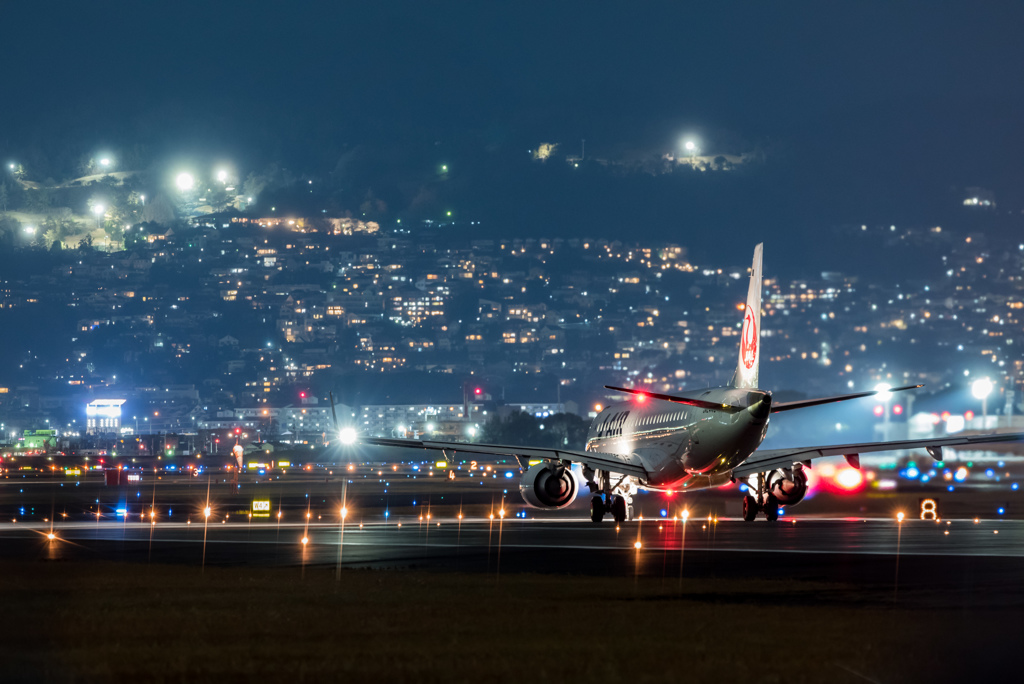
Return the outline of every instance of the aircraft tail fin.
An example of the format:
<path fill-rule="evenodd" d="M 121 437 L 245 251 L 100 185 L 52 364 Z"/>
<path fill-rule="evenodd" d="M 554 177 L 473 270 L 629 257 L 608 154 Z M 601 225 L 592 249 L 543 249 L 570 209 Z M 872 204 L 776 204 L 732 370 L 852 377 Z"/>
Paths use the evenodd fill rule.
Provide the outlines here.
<path fill-rule="evenodd" d="M 744 314 L 737 366 L 730 385 L 737 388 L 756 389 L 758 385 L 758 376 L 760 349 L 760 334 L 762 266 L 762 256 L 763 242 L 755 246 L 747 296 L 744 309 Z"/>

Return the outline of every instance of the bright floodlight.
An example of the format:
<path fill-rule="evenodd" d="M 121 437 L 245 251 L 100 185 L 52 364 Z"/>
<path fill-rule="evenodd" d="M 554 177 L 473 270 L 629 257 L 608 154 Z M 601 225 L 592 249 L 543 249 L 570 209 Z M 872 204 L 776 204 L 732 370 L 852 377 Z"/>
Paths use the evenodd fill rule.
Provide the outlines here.
<path fill-rule="evenodd" d="M 689 140 L 685 142 L 684 146 L 686 150 L 691 152 L 695 150 L 696 148 L 696 144 L 691 140 Z"/>
<path fill-rule="evenodd" d="M 33 226 L 25 226 L 24 231 L 28 234 L 33 234 L 36 232 L 36 228 Z"/>
<path fill-rule="evenodd" d="M 101 204 L 96 204 L 92 206 L 92 211 L 96 216 L 100 216 L 104 214 L 106 210 L 105 206 Z"/>
<path fill-rule="evenodd" d="M 217 180 L 222 183 L 226 183 L 228 174 L 226 170 L 221 169 L 217 171 L 216 176 Z"/>
<path fill-rule="evenodd" d="M 993 384 L 989 378 L 982 378 L 973 382 L 971 387 L 973 396 L 977 399 L 986 399 L 993 390 L 994 388 Z"/>
<path fill-rule="evenodd" d="M 889 400 L 891 398 L 890 385 L 886 383 L 880 383 L 873 389 L 878 393 L 877 397 L 879 400 L 884 402 Z"/>
<path fill-rule="evenodd" d="M 184 191 L 188 191 L 193 189 L 195 181 L 193 176 L 189 173 L 183 172 L 176 177 L 176 184 L 179 190 Z"/>
<path fill-rule="evenodd" d="M 351 427 L 345 427 L 340 430 L 339 434 L 339 438 L 343 445 L 353 445 L 357 440 L 357 433 L 355 429 Z"/>
<path fill-rule="evenodd" d="M 99 160 L 100 165 L 105 166 L 105 167 L 110 165 L 112 161 L 108 158 L 103 158 Z"/>

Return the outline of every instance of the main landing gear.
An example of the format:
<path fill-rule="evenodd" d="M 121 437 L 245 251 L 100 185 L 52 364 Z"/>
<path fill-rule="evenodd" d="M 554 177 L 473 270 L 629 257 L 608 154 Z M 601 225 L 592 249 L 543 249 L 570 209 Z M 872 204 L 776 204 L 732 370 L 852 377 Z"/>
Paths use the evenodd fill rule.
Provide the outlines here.
<path fill-rule="evenodd" d="M 625 498 L 619 495 L 612 495 L 610 504 L 606 504 L 604 498 L 600 495 L 595 495 L 591 500 L 591 507 L 590 512 L 592 521 L 598 523 L 602 521 L 606 513 L 610 513 L 616 523 L 624 522 L 628 519 L 629 508 L 626 503 Z"/>
<path fill-rule="evenodd" d="M 594 495 L 591 500 L 591 520 L 596 523 L 601 522 L 606 514 L 610 514 L 616 523 L 621 523 L 633 519 L 632 495 L 637 491 L 636 482 L 624 475 L 613 481 L 611 472 L 602 470 L 596 471 L 584 466 L 582 471 L 587 483 Z"/>
<path fill-rule="evenodd" d="M 766 486 L 764 474 L 757 474 L 756 492 L 754 486 L 749 486 L 749 492 L 743 499 L 743 519 L 748 522 L 756 519 L 758 512 L 763 511 L 766 519 L 770 522 L 777 521 L 779 516 L 779 500 L 773 495 L 766 492 Z"/>

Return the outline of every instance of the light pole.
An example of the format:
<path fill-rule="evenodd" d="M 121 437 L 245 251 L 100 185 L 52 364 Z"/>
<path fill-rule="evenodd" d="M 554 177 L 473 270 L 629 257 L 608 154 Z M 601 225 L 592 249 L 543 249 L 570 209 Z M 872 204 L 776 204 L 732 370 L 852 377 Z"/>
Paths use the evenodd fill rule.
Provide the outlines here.
<path fill-rule="evenodd" d="M 994 388 L 992 381 L 988 378 L 982 378 L 973 382 L 971 387 L 973 396 L 982 401 L 983 414 L 982 429 L 987 429 L 987 398 Z"/>
<path fill-rule="evenodd" d="M 684 142 L 683 146 L 685 150 L 689 156 L 691 166 L 695 166 L 695 159 L 699 151 L 697 144 L 694 140 L 689 139 Z"/>
<path fill-rule="evenodd" d="M 889 441 L 890 406 L 889 405 L 892 395 L 890 391 L 891 386 L 886 383 L 880 383 L 874 388 L 878 395 L 879 400 L 883 401 L 884 405 L 883 430 L 883 441 Z"/>
<path fill-rule="evenodd" d="M 97 222 L 97 227 L 98 229 L 102 228 L 102 219 L 105 212 L 107 208 L 102 204 L 94 204 L 91 211 L 95 214 Z"/>

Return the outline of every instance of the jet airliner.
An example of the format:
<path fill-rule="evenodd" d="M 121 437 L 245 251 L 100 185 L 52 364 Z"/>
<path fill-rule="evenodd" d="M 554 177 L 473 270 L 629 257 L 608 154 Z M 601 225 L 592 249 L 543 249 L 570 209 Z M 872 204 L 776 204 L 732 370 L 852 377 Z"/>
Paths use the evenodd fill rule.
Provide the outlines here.
<path fill-rule="evenodd" d="M 860 453 L 923 449 L 935 460 L 940 460 L 942 448 L 1024 440 L 1024 433 L 989 434 L 896 441 L 760 450 L 772 414 L 874 395 L 876 391 L 789 402 L 773 402 L 772 392 L 757 387 L 761 342 L 762 243 L 755 248 L 743 318 L 736 369 L 728 386 L 670 395 L 629 388 L 605 387 L 631 396 L 628 400 L 604 407 L 591 424 L 584 450 L 364 437 L 358 441 L 374 445 L 441 450 L 447 457 L 459 451 L 517 458 L 522 465 L 534 460 L 521 477 L 520 488 L 524 500 L 534 508 L 566 508 L 586 489 L 591 497 L 591 520 L 599 523 L 608 514 L 618 523 L 632 518 L 632 496 L 639 490 L 687 492 L 742 481 L 748 485 L 743 501 L 743 518 L 751 522 L 761 512 L 768 521 L 777 520 L 780 506 L 794 506 L 806 496 L 808 479 L 805 470 L 815 458 L 840 455 L 858 469 Z M 888 389 L 892 392 L 916 389 L 922 384 Z"/>

